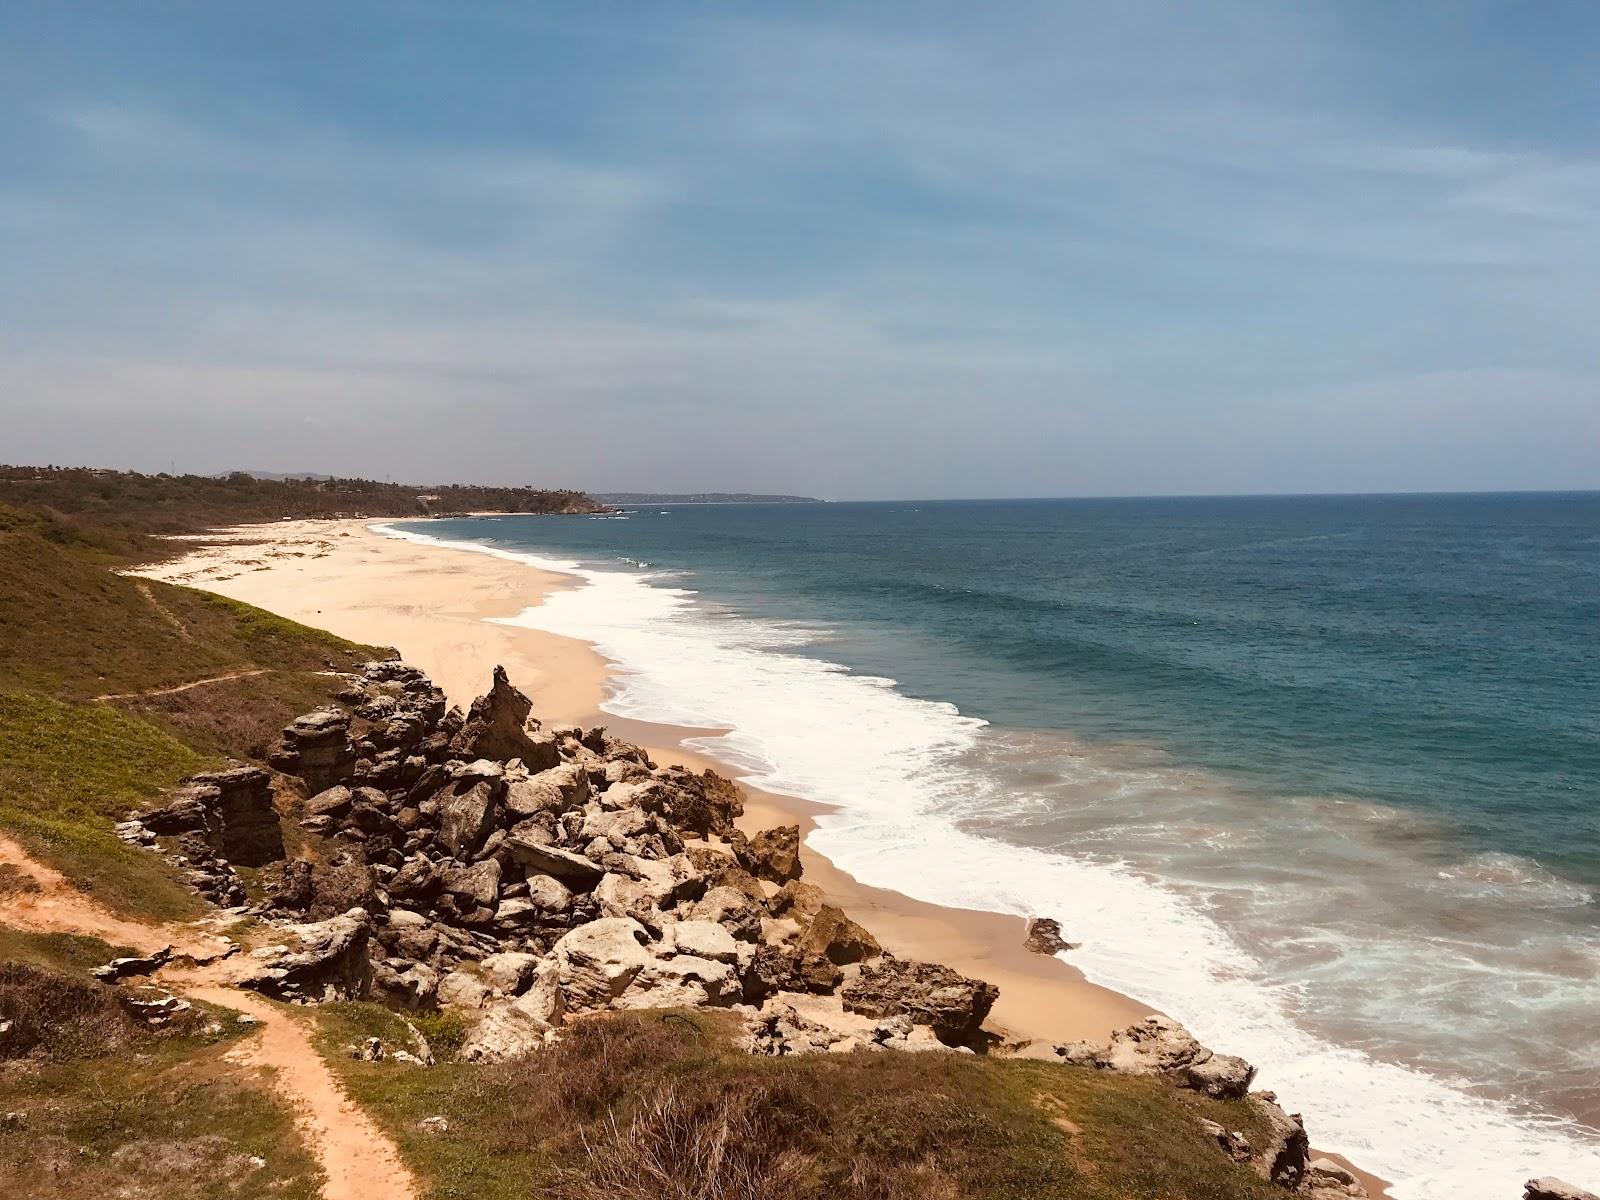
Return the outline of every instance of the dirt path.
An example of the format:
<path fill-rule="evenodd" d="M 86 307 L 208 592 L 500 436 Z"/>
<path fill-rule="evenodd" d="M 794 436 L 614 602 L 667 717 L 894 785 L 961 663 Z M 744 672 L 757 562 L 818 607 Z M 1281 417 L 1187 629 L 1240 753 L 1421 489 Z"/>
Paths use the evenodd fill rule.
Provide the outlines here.
<path fill-rule="evenodd" d="M 156 599 L 147 583 L 140 581 L 135 586 L 137 591 L 159 616 L 177 632 L 179 636 L 185 640 L 193 640 L 187 627 L 180 618 Z"/>
<path fill-rule="evenodd" d="M 270 673 L 271 669 L 264 668 L 237 671 L 193 681 L 178 685 L 132 693 L 116 694 L 104 694 L 94 697 L 95 702 L 103 702 L 169 695 L 183 692 L 206 685 L 259 676 Z"/>
<path fill-rule="evenodd" d="M 39 890 L 17 891 L 0 897 L 0 918 L 7 924 L 37 932 L 78 934 L 97 937 L 113 945 L 126 946 L 145 954 L 184 940 L 179 930 L 127 920 L 111 914 L 74 887 L 62 874 L 34 859 L 15 841 L 0 835 L 0 864 L 10 865 L 33 880 Z"/>
<path fill-rule="evenodd" d="M 324 1200 L 414 1200 L 418 1190 L 393 1141 L 345 1094 L 331 1070 L 312 1045 L 303 1021 L 254 993 L 209 981 L 226 967 L 195 973 L 186 982 L 181 974 L 159 980 L 175 992 L 250 1014 L 261 1023 L 259 1033 L 228 1054 L 232 1061 L 272 1068 L 275 1089 L 292 1110 L 307 1145 L 325 1173 Z M 214 953 L 226 940 L 185 926 L 161 926 L 118 918 L 75 889 L 62 874 L 30 857 L 19 844 L 0 835 L 0 861 L 32 879 L 38 890 L 16 890 L 0 895 L 0 923 L 35 931 L 89 935 L 148 954 L 170 944 L 183 953 Z"/>
<path fill-rule="evenodd" d="M 301 1019 L 251 993 L 218 986 L 188 988 L 186 996 L 246 1012 L 263 1023 L 262 1032 L 227 1055 L 231 1061 L 271 1068 L 280 1097 L 293 1109 L 300 1132 L 326 1174 L 323 1200 L 412 1200 L 418 1191 L 392 1140 L 344 1092 L 332 1072 L 313 1045 Z"/>

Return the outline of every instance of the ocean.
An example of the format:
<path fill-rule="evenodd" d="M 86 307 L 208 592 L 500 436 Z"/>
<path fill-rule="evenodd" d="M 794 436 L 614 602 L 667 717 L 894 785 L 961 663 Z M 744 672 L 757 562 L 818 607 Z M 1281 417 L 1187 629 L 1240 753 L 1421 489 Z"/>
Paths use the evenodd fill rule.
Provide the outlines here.
<path fill-rule="evenodd" d="M 1214 1048 L 1247 1056 L 1290 1110 L 1303 1112 L 1314 1142 L 1396 1182 L 1396 1197 L 1508 1200 L 1536 1173 L 1600 1186 L 1600 493 L 1510 495 L 920 502 L 642 508 L 624 518 L 500 518 L 404 523 L 396 532 L 472 546 L 578 574 L 586 582 L 511 620 L 593 642 L 626 672 L 606 709 L 628 717 L 730 730 L 696 743 L 766 788 L 837 806 L 820 820 L 811 844 L 863 881 L 943 904 L 1060 918 L 1086 976 L 1172 1013 Z"/>

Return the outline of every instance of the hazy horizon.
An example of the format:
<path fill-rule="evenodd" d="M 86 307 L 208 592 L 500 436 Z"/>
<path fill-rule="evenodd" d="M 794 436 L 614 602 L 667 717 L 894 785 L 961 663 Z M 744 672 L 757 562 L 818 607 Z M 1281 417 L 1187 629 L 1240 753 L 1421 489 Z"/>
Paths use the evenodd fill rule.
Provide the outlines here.
<path fill-rule="evenodd" d="M 165 9 L 20 3 L 0 15 L 0 459 L 214 473 L 242 460 L 268 471 L 636 491 L 739 491 L 859 499 L 1354 494 L 1600 489 L 1600 94 L 1591 84 L 1600 17 L 1590 4 L 1352 4 L 1310 11 L 1238 1 L 1202 10 L 1151 1 L 1116 7 L 784 6 L 606 12 L 560 6 L 302 5 Z"/>

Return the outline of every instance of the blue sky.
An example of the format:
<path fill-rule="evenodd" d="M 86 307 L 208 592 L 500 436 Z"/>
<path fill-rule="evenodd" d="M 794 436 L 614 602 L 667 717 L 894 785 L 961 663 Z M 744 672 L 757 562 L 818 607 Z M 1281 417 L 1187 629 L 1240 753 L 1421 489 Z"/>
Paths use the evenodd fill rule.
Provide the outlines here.
<path fill-rule="evenodd" d="M 1600 487 L 1600 5 L 1573 3 L 1285 4 L 64 4 L 16 1 L 0 11 L 0 459 L 205 470 L 237 467 L 634 489 L 726 488 L 872 497 Z"/>

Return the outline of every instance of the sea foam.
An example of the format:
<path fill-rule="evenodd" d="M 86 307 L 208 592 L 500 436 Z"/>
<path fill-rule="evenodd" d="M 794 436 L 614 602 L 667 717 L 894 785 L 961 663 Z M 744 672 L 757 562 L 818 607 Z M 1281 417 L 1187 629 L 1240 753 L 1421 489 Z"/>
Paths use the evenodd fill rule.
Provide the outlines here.
<path fill-rule="evenodd" d="M 729 730 L 689 744 L 741 770 L 751 785 L 833 806 L 808 839 L 814 848 L 861 881 L 933 903 L 1020 915 L 1043 913 L 1069 918 L 1073 938 L 1084 943 L 1071 960 L 1088 978 L 1168 1012 L 1219 1051 L 1240 1054 L 1261 1067 L 1256 1086 L 1274 1089 L 1287 1109 L 1303 1113 L 1314 1144 L 1390 1180 L 1396 1200 L 1510 1200 L 1528 1177 L 1550 1173 L 1582 1183 L 1600 1180 L 1600 1134 L 1572 1122 L 1474 1095 L 1473 1084 L 1378 1059 L 1327 1040 L 1297 1022 L 1297 990 L 1265 983 L 1263 967 L 1196 902 L 1125 863 L 1021 847 L 962 831 L 948 814 L 973 809 L 973 794 L 995 787 L 992 777 L 974 773 L 967 762 L 986 725 L 946 703 L 904 696 L 890 679 L 862 675 L 801 651 L 819 641 L 818 629 L 736 615 L 699 602 L 694 592 L 647 573 L 597 569 L 577 562 L 375 525 L 392 536 L 488 554 L 578 576 L 586 586 L 554 593 L 542 604 L 500 622 L 587 640 L 622 669 L 619 685 L 603 707 L 621 717 Z"/>

